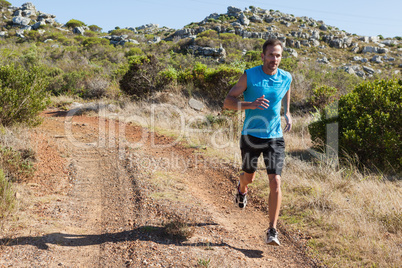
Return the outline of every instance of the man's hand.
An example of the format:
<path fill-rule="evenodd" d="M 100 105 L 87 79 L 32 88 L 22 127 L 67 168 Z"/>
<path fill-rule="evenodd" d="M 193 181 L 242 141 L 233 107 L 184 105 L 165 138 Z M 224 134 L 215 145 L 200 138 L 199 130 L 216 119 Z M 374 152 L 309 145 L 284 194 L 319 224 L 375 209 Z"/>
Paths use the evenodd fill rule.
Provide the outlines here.
<path fill-rule="evenodd" d="M 258 98 L 253 102 L 251 104 L 252 109 L 258 109 L 263 110 L 269 107 L 269 100 L 265 99 L 265 95 L 262 95 L 262 96 Z"/>
<path fill-rule="evenodd" d="M 285 114 L 286 124 L 284 131 L 286 132 L 290 132 L 292 128 L 292 118 L 290 113 L 286 113 L 288 114 Z"/>

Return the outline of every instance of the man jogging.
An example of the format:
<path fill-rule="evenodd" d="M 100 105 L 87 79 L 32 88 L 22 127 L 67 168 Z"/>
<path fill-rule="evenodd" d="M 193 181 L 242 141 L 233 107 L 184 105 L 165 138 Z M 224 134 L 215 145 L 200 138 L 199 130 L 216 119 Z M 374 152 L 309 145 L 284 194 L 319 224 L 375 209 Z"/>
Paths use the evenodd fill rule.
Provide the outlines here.
<path fill-rule="evenodd" d="M 241 173 L 235 201 L 240 208 L 244 208 L 247 203 L 247 185 L 253 182 L 257 168 L 258 158 L 262 152 L 269 180 L 270 192 L 268 203 L 269 205 L 269 228 L 266 235 L 266 242 L 271 245 L 280 245 L 277 235 L 276 229 L 282 197 L 281 190 L 281 173 L 285 156 L 284 152 L 285 146 L 281 125 L 280 114 L 282 99 L 283 99 L 286 123 L 285 132 L 291 130 L 292 124 L 291 116 L 289 111 L 290 99 L 290 87 L 292 79 L 290 73 L 278 68 L 282 57 L 283 47 L 281 41 L 274 39 L 270 39 L 265 42 L 263 46 L 263 51 L 261 55 L 263 65 L 246 70 L 237 83 L 229 92 L 224 102 L 223 108 L 237 110 L 245 110 L 245 117 L 240 144 L 242 159 L 242 167 L 243 173 Z M 244 96 L 244 102 L 237 99 L 242 93 Z"/>

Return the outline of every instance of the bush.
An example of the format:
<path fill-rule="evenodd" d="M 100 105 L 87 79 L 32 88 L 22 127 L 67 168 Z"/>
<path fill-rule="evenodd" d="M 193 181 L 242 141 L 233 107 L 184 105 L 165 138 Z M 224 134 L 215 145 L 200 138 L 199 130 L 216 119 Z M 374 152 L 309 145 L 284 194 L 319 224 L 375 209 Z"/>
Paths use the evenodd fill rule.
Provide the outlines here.
<path fill-rule="evenodd" d="M 159 90 L 158 85 L 158 77 L 157 75 L 161 69 L 155 56 L 151 55 L 146 56 L 135 56 L 129 57 L 129 69 L 120 81 L 120 86 L 121 90 L 127 94 L 135 97 L 139 99 L 144 99 L 150 96 L 151 93 L 157 90 Z"/>
<path fill-rule="evenodd" d="M 0 8 L 8 7 L 11 6 L 11 3 L 5 0 L 0 0 Z"/>
<path fill-rule="evenodd" d="M 312 95 L 309 99 L 308 102 L 314 107 L 319 109 L 323 109 L 326 106 L 334 101 L 338 90 L 334 87 L 330 87 L 325 85 L 323 86 L 316 86 L 312 91 Z"/>
<path fill-rule="evenodd" d="M 70 28 L 74 28 L 83 26 L 87 25 L 83 22 L 75 19 L 72 19 L 68 21 L 65 25 L 66 27 Z"/>
<path fill-rule="evenodd" d="M 29 72 L 19 66 L 11 65 L 0 66 L 0 125 L 8 126 L 19 123 L 25 123 L 29 125 L 34 125 L 40 122 L 37 116 L 38 113 L 44 110 L 49 102 L 48 95 L 45 89 L 46 89 L 48 82 L 42 68 L 35 66 L 31 66 Z"/>
<path fill-rule="evenodd" d="M 14 196 L 13 192 L 11 188 L 11 184 L 7 179 L 4 174 L 2 169 L 0 169 L 0 219 L 2 219 L 7 216 L 7 215 L 13 207 L 14 205 Z"/>
<path fill-rule="evenodd" d="M 341 156 L 357 156 L 361 163 L 367 167 L 372 168 L 378 168 L 386 172 L 396 171 L 400 173 L 402 162 L 401 150 L 402 146 L 402 141 L 401 137 L 402 129 L 400 121 L 402 97 L 402 80 L 377 80 L 373 82 L 360 83 L 351 93 L 340 97 L 338 111 L 328 109 L 321 111 L 318 120 L 309 126 L 309 130 L 313 141 L 316 142 L 320 140 L 325 142 L 325 133 L 326 125 L 337 120 L 330 115 L 338 113 L 339 133 L 339 144 L 341 151 Z"/>
<path fill-rule="evenodd" d="M 91 31 L 96 32 L 101 32 L 102 30 L 102 28 L 96 25 L 92 25 L 88 26 Z"/>
<path fill-rule="evenodd" d="M 32 176 L 34 169 L 32 162 L 35 158 L 33 150 L 26 149 L 19 151 L 14 150 L 13 148 L 0 146 L 0 154 L 1 158 L 0 162 L 0 166 L 6 173 L 7 177 L 9 177 L 11 181 L 15 182 L 15 181 L 19 182 L 24 181 L 28 179 Z"/>

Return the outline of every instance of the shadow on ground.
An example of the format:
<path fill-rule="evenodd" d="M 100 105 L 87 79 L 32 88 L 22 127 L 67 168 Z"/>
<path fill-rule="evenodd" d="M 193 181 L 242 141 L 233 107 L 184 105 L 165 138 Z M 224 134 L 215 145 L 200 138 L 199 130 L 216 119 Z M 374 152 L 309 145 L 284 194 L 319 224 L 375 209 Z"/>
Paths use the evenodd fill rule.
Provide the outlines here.
<path fill-rule="evenodd" d="M 37 237 L 33 236 L 29 236 L 13 238 L 6 238 L 0 239 L 0 245 L 7 246 L 30 245 L 34 246 L 42 250 L 48 250 L 49 248 L 48 244 L 52 244 L 60 246 L 77 247 L 96 245 L 100 245 L 106 243 L 116 243 L 130 241 L 152 241 L 156 243 L 168 245 L 169 244 L 186 247 L 221 247 L 226 246 L 241 252 L 246 256 L 250 258 L 263 258 L 263 252 L 259 250 L 253 250 L 234 247 L 224 242 L 218 243 L 190 243 L 185 240 L 171 238 L 166 236 L 164 227 L 152 226 L 142 226 L 132 230 L 115 233 L 108 233 L 96 235 L 80 235 L 60 233 L 52 233 Z M 199 223 L 195 226 L 218 225 L 214 223 Z"/>

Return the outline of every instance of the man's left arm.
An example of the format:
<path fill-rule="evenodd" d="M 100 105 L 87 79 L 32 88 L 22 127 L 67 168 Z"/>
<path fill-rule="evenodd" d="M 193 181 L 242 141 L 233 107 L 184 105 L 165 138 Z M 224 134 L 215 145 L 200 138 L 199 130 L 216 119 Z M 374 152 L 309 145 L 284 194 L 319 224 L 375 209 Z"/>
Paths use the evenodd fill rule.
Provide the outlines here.
<path fill-rule="evenodd" d="M 283 100 L 285 117 L 286 121 L 286 125 L 284 130 L 285 132 L 289 132 L 291 130 L 292 126 L 292 118 L 290 112 L 290 97 L 291 89 L 289 86 L 289 89 L 285 95 Z"/>

